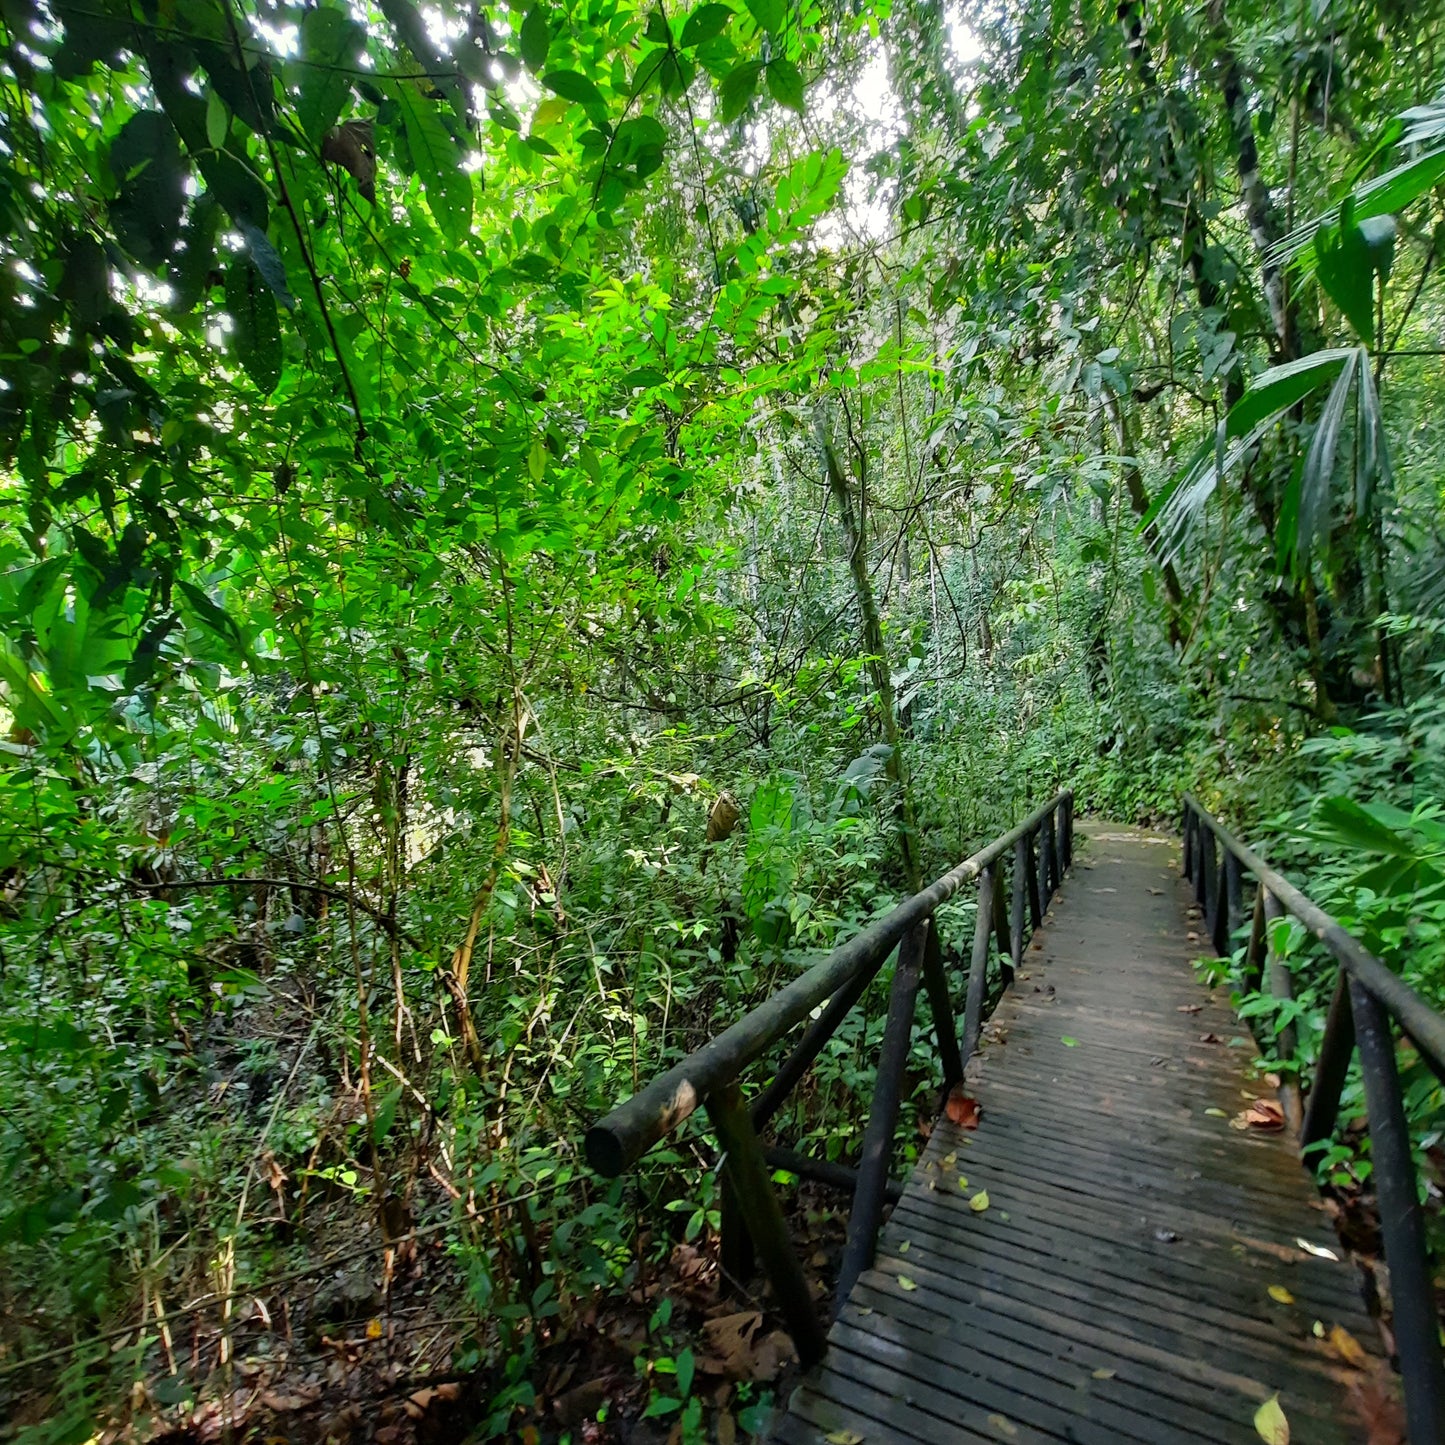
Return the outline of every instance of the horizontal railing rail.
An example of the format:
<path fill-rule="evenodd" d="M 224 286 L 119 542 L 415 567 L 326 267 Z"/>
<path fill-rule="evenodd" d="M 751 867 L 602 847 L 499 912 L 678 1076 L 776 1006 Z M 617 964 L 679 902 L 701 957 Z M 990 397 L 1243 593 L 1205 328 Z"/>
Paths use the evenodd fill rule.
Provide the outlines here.
<path fill-rule="evenodd" d="M 1390 1272 L 1394 1335 L 1411 1442 L 1445 1441 L 1445 1368 L 1442 1364 L 1439 1317 L 1399 1076 L 1392 1019 L 1435 1075 L 1445 1080 L 1445 1019 L 1311 900 L 1226 829 L 1194 796 L 1185 794 L 1183 818 L 1183 871 L 1194 887 L 1216 955 L 1228 956 L 1235 931 L 1244 927 L 1243 880 L 1248 875 L 1257 884 L 1243 964 L 1248 989 L 1266 988 L 1279 1000 L 1293 999 L 1293 977 L 1288 963 L 1271 947 L 1270 924 L 1284 914 L 1295 918 L 1323 945 L 1338 966 L 1333 995 L 1307 1101 L 1296 1089 L 1289 1112 L 1303 1151 L 1333 1136 L 1349 1067 L 1358 1049 L 1385 1260 Z M 1297 1041 L 1288 1025 L 1280 1033 L 1280 1049 L 1293 1053 Z"/>
<path fill-rule="evenodd" d="M 852 1189 L 853 1199 L 837 1292 L 840 1304 L 872 1258 L 884 1205 L 900 1188 L 888 1177 L 919 988 L 928 997 L 939 1053 L 944 1094 L 961 1080 L 980 1033 L 993 942 L 997 944 L 1005 987 L 1022 960 L 1026 922 L 1037 928 L 1073 857 L 1073 793 L 1066 789 L 1023 821 L 852 938 L 601 1119 L 586 1133 L 585 1155 L 596 1172 L 616 1178 L 703 1106 L 723 1149 L 723 1264 L 736 1279 L 747 1273 L 754 1250 L 765 1270 L 804 1364 L 812 1364 L 825 1352 L 825 1334 L 769 1177 L 770 1165 Z M 899 954 L 878 1061 L 873 1099 L 856 1170 L 762 1143 L 759 1136 L 897 948 Z M 971 882 L 977 882 L 978 905 L 962 1025 L 962 1041 L 934 919 L 935 911 Z M 822 1009 L 750 1104 L 744 1102 L 739 1082 L 742 1072 L 818 1009 Z M 1004 866 L 1011 868 L 1011 906 L 1005 911 Z"/>

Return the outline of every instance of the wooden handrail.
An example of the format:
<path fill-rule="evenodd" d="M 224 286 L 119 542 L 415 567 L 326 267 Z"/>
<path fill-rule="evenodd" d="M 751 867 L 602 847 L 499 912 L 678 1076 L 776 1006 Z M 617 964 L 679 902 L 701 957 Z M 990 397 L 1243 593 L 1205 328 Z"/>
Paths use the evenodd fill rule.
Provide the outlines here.
<path fill-rule="evenodd" d="M 592 1167 L 609 1178 L 619 1175 L 703 1105 L 723 1148 L 723 1259 L 726 1270 L 744 1271 L 754 1252 L 761 1259 L 805 1366 L 821 1358 L 827 1341 L 789 1240 L 785 1217 L 768 1181 L 767 1153 L 757 1136 L 855 1005 L 896 947 L 903 945 L 891 994 L 873 1099 L 858 1170 L 815 1171 L 851 1188 L 854 1195 L 837 1294 L 840 1304 L 872 1257 L 883 1208 L 896 1189 L 888 1175 L 918 994 L 926 993 L 935 1025 L 944 1091 L 962 1079 L 965 1060 L 934 921 L 935 911 L 971 880 L 979 880 L 979 904 L 966 1009 L 966 1049 L 976 1042 L 992 945 L 1010 962 L 1002 965 L 1005 987 L 1012 979 L 1011 963 L 1021 958 L 1025 899 L 1036 927 L 1072 857 L 1073 793 L 1066 789 L 1009 831 L 876 921 L 608 1114 L 587 1132 L 584 1151 Z M 751 1107 L 744 1102 L 737 1080 L 745 1068 L 823 1004 L 827 1004 Z M 1014 867 L 1012 927 L 1003 907 L 1002 868 L 1007 861 Z"/>
<path fill-rule="evenodd" d="M 1439 1319 L 1390 1022 L 1392 1017 L 1436 1075 L 1445 1078 L 1445 1019 L 1323 910 L 1228 831 L 1191 794 L 1184 795 L 1184 875 L 1193 882 L 1217 954 L 1226 955 L 1236 926 L 1243 924 L 1242 873 L 1252 874 L 1257 886 L 1244 960 L 1245 981 L 1254 989 L 1266 984 L 1277 999 L 1293 997 L 1289 966 L 1271 947 L 1268 924 L 1283 912 L 1299 920 L 1323 944 L 1338 965 L 1335 988 L 1306 1111 L 1297 1123 L 1302 1152 L 1332 1135 L 1351 1058 L 1358 1049 L 1371 1145 L 1372 1178 L 1378 1199 L 1384 1257 L 1389 1266 L 1394 1313 L 1393 1324 L 1411 1441 L 1445 1441 L 1445 1370 L 1439 1336 Z M 1225 850 L 1222 865 L 1216 856 L 1216 841 Z"/>

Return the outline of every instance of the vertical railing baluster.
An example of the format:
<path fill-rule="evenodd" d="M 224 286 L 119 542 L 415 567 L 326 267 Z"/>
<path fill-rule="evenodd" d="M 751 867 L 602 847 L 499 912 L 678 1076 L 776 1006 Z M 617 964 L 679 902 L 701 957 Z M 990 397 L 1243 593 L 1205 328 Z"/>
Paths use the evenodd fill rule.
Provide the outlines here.
<path fill-rule="evenodd" d="M 963 1046 L 963 1063 L 965 1068 L 976 1049 L 981 1028 L 982 1014 L 986 991 L 987 966 L 992 932 L 992 915 L 994 895 L 993 880 L 994 868 L 988 867 L 979 875 L 978 904 L 966 1001 Z"/>
<path fill-rule="evenodd" d="M 1231 915 L 1227 882 L 1229 853 L 1225 849 L 1223 859 L 1217 869 L 1213 897 L 1213 907 L 1210 922 L 1210 936 L 1216 957 L 1228 956 L 1231 933 Z"/>
<path fill-rule="evenodd" d="M 942 1069 L 945 1093 L 964 1078 L 958 1039 L 957 1022 L 938 935 L 936 917 L 931 917 L 918 926 L 925 934 L 922 945 L 923 975 L 933 1020 Z"/>
<path fill-rule="evenodd" d="M 993 865 L 993 895 L 991 907 L 996 942 L 1001 958 L 1001 972 L 1005 988 L 1012 985 L 1014 974 L 1012 963 L 1012 943 L 1009 914 L 1006 907 L 1002 863 L 1001 859 Z"/>
<path fill-rule="evenodd" d="M 1201 864 L 1196 882 L 1196 900 L 1205 916 L 1206 932 L 1210 924 L 1208 911 L 1212 905 L 1215 883 L 1215 842 L 1213 834 L 1201 821 L 1199 832 L 1200 856 Z"/>
<path fill-rule="evenodd" d="M 1061 799 L 1055 810 L 1054 825 L 1054 834 L 1055 888 L 1061 887 L 1066 870 L 1065 853 L 1065 838 L 1064 803 Z"/>
<path fill-rule="evenodd" d="M 1308 1096 L 1308 1104 L 1300 1134 L 1301 1151 L 1333 1135 L 1341 1097 L 1355 1047 L 1355 1032 L 1348 979 L 1345 969 L 1340 967 Z"/>
<path fill-rule="evenodd" d="M 1184 805 L 1181 823 L 1181 830 L 1183 843 L 1182 864 L 1182 875 L 1187 881 L 1192 881 L 1193 857 L 1193 811 L 1187 801 Z"/>
<path fill-rule="evenodd" d="M 1041 927 L 1042 920 L 1041 889 L 1035 843 L 1039 833 L 1035 830 L 1026 835 L 1026 862 L 1027 888 L 1031 926 L 1034 931 Z"/>
<path fill-rule="evenodd" d="M 1063 800 L 1064 816 L 1064 850 L 1063 855 L 1065 868 L 1071 868 L 1073 857 L 1074 805 L 1074 797 L 1073 792 L 1069 791 Z"/>
<path fill-rule="evenodd" d="M 1260 988 L 1264 973 L 1266 942 L 1265 933 L 1265 889 L 1262 884 L 1257 887 L 1253 911 L 1250 937 L 1246 949 L 1242 973 L 1242 981 L 1246 992 L 1254 992 Z"/>
<path fill-rule="evenodd" d="M 1014 851 L 1011 908 L 1011 960 L 1015 972 L 1021 968 L 1025 943 L 1024 928 L 1026 894 L 1027 852 L 1027 842 L 1023 836 L 1015 841 Z"/>
<path fill-rule="evenodd" d="M 1393 1310 L 1392 1327 L 1404 1389 L 1408 1436 L 1413 1443 L 1445 1441 L 1445 1368 L 1442 1364 L 1438 1314 L 1408 1129 L 1403 1106 L 1393 1037 L 1386 1011 L 1365 986 L 1351 978 L 1349 988 L 1366 1098 L 1372 1162 L 1371 1180 L 1377 1196 L 1386 1263 L 1389 1269 Z"/>
<path fill-rule="evenodd" d="M 917 929 L 905 937 L 899 952 L 882 1043 L 880 1048 L 871 1107 L 863 1139 L 858 1175 L 839 1274 L 836 1301 L 840 1309 L 857 1278 L 871 1263 L 885 1199 L 888 1169 L 901 1101 L 902 1082 L 908 1053 L 921 970 L 921 941 Z"/>
<path fill-rule="evenodd" d="M 1273 945 L 1273 926 L 1284 914 L 1277 899 L 1267 890 L 1262 890 L 1266 972 L 1271 995 L 1285 1005 L 1294 1001 L 1292 970 Z M 1291 1079 L 1284 1082 L 1281 1088 L 1288 1123 L 1292 1131 L 1298 1133 L 1304 1123 L 1300 1091 L 1297 1082 Z M 1276 1027 L 1275 1053 L 1278 1057 L 1294 1059 L 1298 1053 L 1298 1031 L 1293 1020 Z"/>
<path fill-rule="evenodd" d="M 1046 913 L 1051 906 L 1057 883 L 1054 873 L 1055 853 L 1054 840 L 1054 823 L 1053 812 L 1049 811 L 1042 820 L 1039 832 L 1040 873 L 1043 898 L 1043 907 Z"/>
<path fill-rule="evenodd" d="M 820 1361 L 826 1349 L 826 1337 L 813 1302 L 810 1288 L 789 1236 L 786 1220 L 772 1186 L 761 1146 L 736 1081 L 714 1090 L 705 1105 L 726 1155 L 723 1168 L 744 1218 L 804 1367 Z"/>

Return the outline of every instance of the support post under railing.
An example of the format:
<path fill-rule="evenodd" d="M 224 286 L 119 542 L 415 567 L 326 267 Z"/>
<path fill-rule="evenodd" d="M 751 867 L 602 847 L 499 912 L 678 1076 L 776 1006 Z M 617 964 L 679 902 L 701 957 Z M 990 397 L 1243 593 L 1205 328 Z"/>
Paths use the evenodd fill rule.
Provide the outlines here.
<path fill-rule="evenodd" d="M 1061 887 L 1066 870 L 1066 840 L 1065 804 L 1062 799 L 1055 810 L 1054 825 L 1054 834 L 1055 888 Z"/>
<path fill-rule="evenodd" d="M 1062 806 L 1064 811 L 1064 827 L 1063 831 L 1064 843 L 1063 856 L 1064 866 L 1066 870 L 1072 866 L 1073 856 L 1074 810 L 1074 795 L 1070 791 L 1063 800 Z"/>
<path fill-rule="evenodd" d="M 1345 968 L 1340 968 L 1322 1039 L 1300 1137 L 1302 1150 L 1332 1135 L 1338 1114 L 1339 1104 L 1355 1047 L 1355 1033 L 1347 974 Z"/>
<path fill-rule="evenodd" d="M 1215 840 L 1212 832 L 1201 818 L 1197 824 L 1197 843 L 1199 856 L 1195 880 L 1195 894 L 1197 903 L 1203 912 L 1207 909 L 1212 899 L 1214 884 L 1214 872 Z"/>
<path fill-rule="evenodd" d="M 1272 945 L 1273 925 L 1284 915 L 1280 904 L 1268 890 L 1263 890 L 1263 908 L 1268 982 L 1271 995 L 1283 1004 L 1294 1001 L 1292 970 Z M 1292 1131 L 1300 1131 L 1303 1121 L 1303 1111 L 1298 1083 L 1288 1079 L 1281 1087 L 1288 1124 Z M 1280 1057 L 1294 1058 L 1298 1053 L 1298 1030 L 1291 1020 L 1277 1027 L 1275 1053 Z"/>
<path fill-rule="evenodd" d="M 1040 872 L 1043 897 L 1043 905 L 1045 912 L 1050 907 L 1057 887 L 1057 878 L 1054 871 L 1056 863 L 1054 814 L 1051 809 L 1045 816 L 1040 826 L 1039 837 Z"/>
<path fill-rule="evenodd" d="M 963 1065 L 958 1042 L 957 1021 L 950 992 L 937 929 L 937 918 L 933 917 L 920 924 L 917 931 L 925 934 L 922 946 L 922 972 L 934 1025 L 942 1070 L 945 1093 L 963 1079 Z"/>
<path fill-rule="evenodd" d="M 884 1203 L 890 1156 L 900 1108 L 902 1083 L 906 1065 L 921 970 L 920 942 L 916 931 L 906 936 L 900 949 L 877 1068 L 872 1106 L 864 1133 L 856 1187 L 839 1274 L 836 1301 L 840 1310 L 860 1274 L 871 1264 Z"/>
<path fill-rule="evenodd" d="M 1183 842 L 1182 857 L 1182 874 L 1185 879 L 1192 881 L 1194 852 L 1193 843 L 1193 810 L 1186 801 L 1183 808 L 1181 823 L 1181 833 Z"/>
<path fill-rule="evenodd" d="M 1006 908 L 1002 866 L 1002 859 L 993 866 L 993 896 L 991 908 L 995 938 L 1002 960 L 1001 969 L 1004 986 L 1012 985 L 1014 972 L 1012 965 L 1012 942 L 1009 916 Z"/>
<path fill-rule="evenodd" d="M 978 889 L 978 909 L 975 926 L 965 1011 L 963 1053 L 964 1069 L 976 1050 L 981 1029 L 982 1013 L 986 992 L 987 966 L 992 933 L 993 885 L 993 868 L 989 867 L 980 874 Z"/>
<path fill-rule="evenodd" d="M 1031 926 L 1036 931 L 1042 924 L 1042 914 L 1041 893 L 1038 862 L 1036 854 L 1036 845 L 1039 834 L 1036 829 L 1025 836 L 1027 888 Z"/>
<path fill-rule="evenodd" d="M 1014 851 L 1011 911 L 1011 958 L 1014 971 L 1021 969 L 1024 947 L 1024 927 L 1026 892 L 1027 855 L 1028 849 L 1027 840 L 1022 837 L 1015 841 Z"/>
<path fill-rule="evenodd" d="M 816 1310 L 806 1277 L 791 1243 L 785 1217 L 771 1184 L 761 1147 L 736 1081 L 719 1086 L 707 1099 L 708 1114 L 726 1153 L 724 1170 L 734 1194 L 805 1369 L 821 1359 L 826 1349 L 826 1336 Z"/>
<path fill-rule="evenodd" d="M 1250 936 L 1245 953 L 1242 976 L 1242 981 L 1247 992 L 1254 992 L 1260 988 L 1263 977 L 1267 942 L 1265 935 L 1265 889 L 1262 884 L 1257 887 L 1253 911 Z"/>
<path fill-rule="evenodd" d="M 1373 1167 L 1371 1176 L 1378 1200 L 1385 1259 L 1390 1271 L 1394 1335 L 1404 1389 L 1408 1436 L 1413 1443 L 1445 1441 L 1445 1368 L 1442 1364 L 1438 1315 L 1406 1119 L 1404 1114 L 1393 1038 L 1387 1012 L 1364 985 L 1352 978 L 1349 986 L 1366 1098 Z"/>
<path fill-rule="evenodd" d="M 1210 937 L 1216 957 L 1227 957 L 1229 950 L 1229 945 L 1232 928 L 1230 901 L 1228 887 L 1228 867 L 1231 856 L 1226 850 L 1217 870 L 1213 899 L 1213 909 L 1210 924 Z"/>

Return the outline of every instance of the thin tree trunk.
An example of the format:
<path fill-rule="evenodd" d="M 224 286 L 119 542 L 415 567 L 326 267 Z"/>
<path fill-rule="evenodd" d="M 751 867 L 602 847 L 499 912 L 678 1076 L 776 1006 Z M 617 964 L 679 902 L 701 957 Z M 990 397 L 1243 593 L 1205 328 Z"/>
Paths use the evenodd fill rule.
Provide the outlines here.
<path fill-rule="evenodd" d="M 901 756 L 901 734 L 880 618 L 868 566 L 862 530 L 855 519 L 851 489 L 831 439 L 821 406 L 815 414 L 815 431 L 824 466 L 826 482 L 837 506 L 856 598 L 862 617 L 864 646 L 868 656 L 868 666 L 879 701 L 881 731 L 890 751 L 886 772 L 900 789 L 900 844 L 908 886 L 915 892 L 922 888 L 922 876 L 918 850 L 916 822 Z"/>

